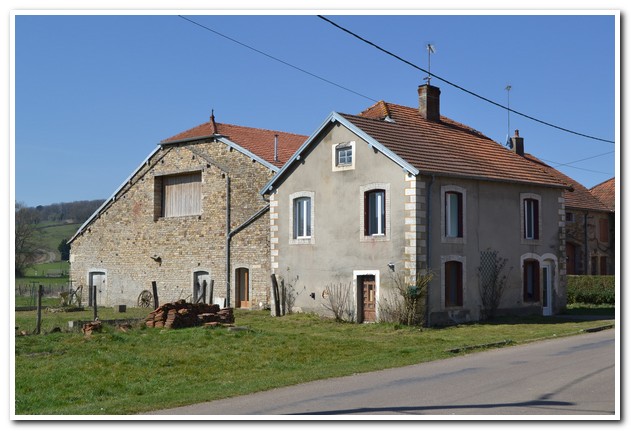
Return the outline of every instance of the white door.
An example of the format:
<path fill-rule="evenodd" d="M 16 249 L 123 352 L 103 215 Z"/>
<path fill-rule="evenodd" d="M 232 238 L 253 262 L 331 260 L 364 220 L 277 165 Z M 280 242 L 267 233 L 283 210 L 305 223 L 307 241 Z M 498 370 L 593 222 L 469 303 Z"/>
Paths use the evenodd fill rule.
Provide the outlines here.
<path fill-rule="evenodd" d="M 552 265 L 549 263 L 545 263 L 542 267 L 542 296 L 543 316 L 552 316 L 552 294 L 553 290 L 552 277 Z"/>
<path fill-rule="evenodd" d="M 205 271 L 198 271 L 194 273 L 193 294 L 193 302 L 195 303 L 199 302 L 208 303 L 210 302 L 210 294 L 211 282 L 209 273 Z"/>
<path fill-rule="evenodd" d="M 96 271 L 98 272 L 90 272 L 89 276 L 90 284 L 89 306 L 93 306 L 94 302 L 94 298 L 97 302 L 97 306 L 110 305 L 106 303 L 107 299 L 106 280 L 106 276 L 105 272 Z M 93 297 L 94 293 L 93 287 L 96 286 L 96 298 Z"/>

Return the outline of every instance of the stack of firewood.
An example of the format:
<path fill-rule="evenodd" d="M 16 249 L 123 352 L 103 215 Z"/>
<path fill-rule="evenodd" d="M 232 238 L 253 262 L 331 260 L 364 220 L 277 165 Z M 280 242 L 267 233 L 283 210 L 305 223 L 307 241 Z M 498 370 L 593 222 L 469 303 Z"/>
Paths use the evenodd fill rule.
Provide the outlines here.
<path fill-rule="evenodd" d="M 84 324 L 82 328 L 82 332 L 87 336 L 89 336 L 94 332 L 101 332 L 102 328 L 102 323 L 99 321 L 92 321 L 94 322 L 89 322 Z"/>
<path fill-rule="evenodd" d="M 181 300 L 176 302 L 164 304 L 149 314 L 145 320 L 146 326 L 160 328 L 180 328 L 204 325 L 205 324 L 221 325 L 234 323 L 234 317 L 232 308 L 220 309 L 219 305 L 201 303 L 193 304 Z"/>

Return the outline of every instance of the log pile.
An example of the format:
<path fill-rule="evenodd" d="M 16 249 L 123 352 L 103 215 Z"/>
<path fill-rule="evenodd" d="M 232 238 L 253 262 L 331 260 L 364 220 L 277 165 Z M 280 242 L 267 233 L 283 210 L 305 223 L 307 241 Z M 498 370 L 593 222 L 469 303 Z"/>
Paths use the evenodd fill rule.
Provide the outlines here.
<path fill-rule="evenodd" d="M 209 326 L 228 325 L 234 323 L 234 317 L 232 308 L 227 308 L 221 309 L 217 304 L 191 303 L 180 300 L 180 301 L 164 304 L 149 314 L 145 320 L 146 327 L 167 328 L 181 328 L 204 325 Z"/>
<path fill-rule="evenodd" d="M 101 332 L 102 328 L 102 323 L 99 321 L 92 321 L 94 322 L 89 322 L 84 324 L 82 328 L 82 332 L 87 336 L 89 336 L 94 332 Z"/>

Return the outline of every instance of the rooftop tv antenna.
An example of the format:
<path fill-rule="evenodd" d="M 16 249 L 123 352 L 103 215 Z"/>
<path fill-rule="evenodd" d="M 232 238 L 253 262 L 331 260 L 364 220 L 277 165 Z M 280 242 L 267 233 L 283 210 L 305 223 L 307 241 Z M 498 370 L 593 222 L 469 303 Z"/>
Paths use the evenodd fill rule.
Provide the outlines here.
<path fill-rule="evenodd" d="M 436 47 L 432 44 L 427 43 L 426 48 L 428 52 L 428 77 L 424 78 L 427 82 L 428 87 L 430 85 L 431 73 L 431 54 L 433 54 L 436 52 L 435 48 Z"/>
<path fill-rule="evenodd" d="M 512 145 L 510 139 L 510 89 L 511 91 L 512 87 L 510 84 L 505 87 L 505 89 L 507 92 L 507 146 L 512 147 Z"/>

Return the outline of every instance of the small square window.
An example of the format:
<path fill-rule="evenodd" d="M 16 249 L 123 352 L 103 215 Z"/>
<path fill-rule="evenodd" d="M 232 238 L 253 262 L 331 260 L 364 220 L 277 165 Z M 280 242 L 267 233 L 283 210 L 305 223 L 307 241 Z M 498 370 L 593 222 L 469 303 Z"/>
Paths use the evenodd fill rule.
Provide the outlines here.
<path fill-rule="evenodd" d="M 355 141 L 351 141 L 349 142 L 345 142 L 339 143 L 332 145 L 332 171 L 342 171 L 351 170 L 355 168 Z"/>
<path fill-rule="evenodd" d="M 348 166 L 352 165 L 353 153 L 351 146 L 345 146 L 336 148 L 336 166 Z"/>
<path fill-rule="evenodd" d="M 575 222 L 574 213 L 570 212 L 566 212 L 566 222 Z"/>

